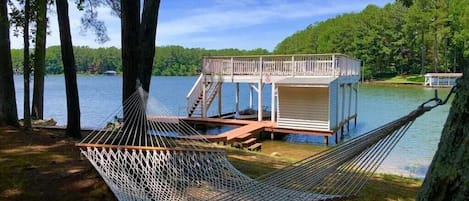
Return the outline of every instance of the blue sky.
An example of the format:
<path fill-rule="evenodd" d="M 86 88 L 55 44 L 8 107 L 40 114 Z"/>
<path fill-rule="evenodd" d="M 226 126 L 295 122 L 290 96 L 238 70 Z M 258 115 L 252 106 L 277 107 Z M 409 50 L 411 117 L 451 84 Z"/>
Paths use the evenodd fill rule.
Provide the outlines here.
<path fill-rule="evenodd" d="M 235 48 L 244 49 L 263 48 L 272 51 L 276 45 L 286 37 L 304 28 L 310 24 L 330 18 L 343 13 L 358 12 L 362 10 L 369 4 L 383 6 L 393 0 L 376 0 L 372 1 L 360 0 L 338 0 L 334 1 L 316 0 L 196 0 L 161 0 L 157 34 L 157 40 L 156 45 L 160 46 L 167 45 L 180 45 L 186 47 L 197 47 L 209 49 Z M 112 15 L 108 8 L 99 8 L 98 17 L 105 22 L 111 40 L 103 44 L 96 43 L 93 33 L 81 31 L 80 24 L 81 13 L 77 11 L 72 0 L 70 6 L 70 16 L 73 41 L 75 46 L 106 47 L 112 46 L 120 47 L 120 19 Z M 54 10 L 48 13 L 50 32 L 47 41 L 47 46 L 60 44 L 57 26 L 57 17 Z M 21 38 L 11 37 L 11 48 L 21 48 L 23 43 Z"/>

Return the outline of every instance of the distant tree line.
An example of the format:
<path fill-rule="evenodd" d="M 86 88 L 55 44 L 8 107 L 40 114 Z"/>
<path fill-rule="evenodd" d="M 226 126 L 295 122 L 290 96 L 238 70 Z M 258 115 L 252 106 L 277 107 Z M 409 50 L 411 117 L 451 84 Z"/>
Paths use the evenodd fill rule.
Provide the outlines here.
<path fill-rule="evenodd" d="M 382 8 L 370 5 L 360 13 L 354 13 L 344 14 L 309 26 L 288 37 L 276 46 L 274 53 L 279 54 L 306 53 L 329 53 L 334 52 L 347 54 L 361 60 L 365 70 L 365 77 L 369 78 L 383 76 L 392 76 L 396 74 L 422 74 L 428 72 L 460 72 L 469 62 L 469 0 L 453 0 L 449 1 L 441 0 L 399 0 Z"/>
<path fill-rule="evenodd" d="M 297 32 L 281 41 L 271 53 L 264 49 L 244 50 L 232 49 L 210 50 L 199 48 L 187 48 L 179 46 L 168 46 L 156 47 L 152 71 L 152 75 L 175 76 L 197 75 L 201 69 L 201 64 L 203 56 L 244 55 L 276 54 L 329 53 L 343 53 L 361 60 L 364 68 L 364 75 L 366 79 L 380 77 L 393 76 L 397 74 L 423 74 L 427 72 L 460 72 L 469 61 L 469 6 L 469 0 L 454 0 L 450 1 L 438 0 L 399 0 L 381 8 L 371 4 L 361 12 L 344 14 L 327 20 L 310 25 L 303 30 Z M 114 47 L 104 48 L 74 47 L 77 69 L 78 73 L 93 74 L 100 74 L 106 71 L 111 70 L 122 72 L 121 50 Z M 45 74 L 62 74 L 63 70 L 59 46 L 53 46 L 46 49 L 45 64 Z M 12 50 L 12 61 L 15 72 L 22 73 L 23 59 L 23 50 Z"/>
<path fill-rule="evenodd" d="M 246 55 L 256 55 L 269 54 L 268 50 L 262 49 L 246 50 L 232 49 L 210 50 L 199 48 L 185 48 L 181 46 L 164 46 L 156 48 L 155 58 L 153 63 L 152 74 L 166 76 L 188 76 L 200 73 L 202 60 L 203 56 Z M 78 73 L 87 74 L 100 74 L 110 70 L 122 73 L 121 50 L 114 47 L 100 48 L 81 47 L 74 47 L 75 58 Z M 59 46 L 51 46 L 46 49 L 45 64 L 45 68 L 46 74 L 63 74 L 63 69 L 62 60 Z M 12 49 L 12 59 L 14 71 L 18 73 L 22 73 L 23 65 L 23 49 Z"/>

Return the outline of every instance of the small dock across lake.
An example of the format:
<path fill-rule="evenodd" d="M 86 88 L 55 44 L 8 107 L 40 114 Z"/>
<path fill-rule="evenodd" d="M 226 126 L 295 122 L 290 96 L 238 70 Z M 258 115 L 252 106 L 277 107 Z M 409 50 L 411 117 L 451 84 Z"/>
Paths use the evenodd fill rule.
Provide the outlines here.
<path fill-rule="evenodd" d="M 462 76 L 462 73 L 429 73 L 425 74 L 425 81 L 424 85 L 430 87 L 451 87 L 456 84 L 456 79 Z"/>

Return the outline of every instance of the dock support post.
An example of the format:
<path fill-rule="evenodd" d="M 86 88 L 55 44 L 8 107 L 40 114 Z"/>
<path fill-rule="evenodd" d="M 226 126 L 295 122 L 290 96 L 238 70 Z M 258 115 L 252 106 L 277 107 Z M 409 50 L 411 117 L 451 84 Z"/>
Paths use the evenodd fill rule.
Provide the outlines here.
<path fill-rule="evenodd" d="M 239 117 L 239 83 L 236 83 L 236 87 L 235 91 L 236 89 L 235 100 L 235 118 Z"/>
<path fill-rule="evenodd" d="M 263 101 L 262 102 L 263 96 L 263 91 L 262 80 L 260 80 L 258 84 L 258 121 L 262 121 L 263 119 L 262 103 Z"/>
<path fill-rule="evenodd" d="M 352 84 L 350 83 L 348 84 L 349 94 L 348 109 L 347 127 L 347 131 L 351 130 L 350 129 L 350 125 L 351 109 L 352 93 L 353 89 L 352 88 Z"/>
<path fill-rule="evenodd" d="M 276 92 L 276 87 L 274 82 L 272 82 L 271 95 L 271 122 L 275 122 L 276 120 L 276 102 L 275 104 L 276 98 L 275 96 Z"/>
<path fill-rule="evenodd" d="M 275 132 L 271 132 L 271 136 L 270 136 L 272 141 L 273 139 L 274 141 L 274 136 L 275 138 L 274 133 Z"/>
<path fill-rule="evenodd" d="M 324 145 L 325 143 L 327 147 L 329 144 L 328 140 L 328 136 L 324 136 Z"/>
<path fill-rule="evenodd" d="M 217 90 L 218 96 L 218 115 L 221 119 L 222 113 L 222 96 L 221 91 L 222 93 L 222 89 L 221 84 L 220 86 Z"/>
<path fill-rule="evenodd" d="M 337 132 L 336 131 L 335 138 L 335 143 L 337 146 L 338 142 L 338 137 L 339 133 Z M 341 136 L 343 136 L 342 134 Z"/>
<path fill-rule="evenodd" d="M 354 89 L 355 93 L 355 113 L 354 124 L 355 128 L 357 124 L 357 120 L 358 106 L 358 98 L 359 88 L 359 84 L 357 83 L 355 83 L 355 91 Z"/>
<path fill-rule="evenodd" d="M 346 86 L 345 84 L 341 84 L 342 92 L 342 107 L 341 111 L 342 117 L 341 122 L 342 126 L 341 124 L 341 130 L 342 134 L 343 134 L 345 123 L 348 123 L 346 122 L 345 111 L 345 98 L 346 90 Z"/>
<path fill-rule="evenodd" d="M 202 98 L 201 113 L 203 114 L 201 114 L 203 118 L 206 118 L 207 117 L 206 102 L 206 84 L 207 84 L 205 76 L 204 77 L 204 78 L 202 90 Z"/>
<path fill-rule="evenodd" d="M 249 84 L 249 109 L 252 109 L 253 107 L 253 88 L 251 84 Z"/>

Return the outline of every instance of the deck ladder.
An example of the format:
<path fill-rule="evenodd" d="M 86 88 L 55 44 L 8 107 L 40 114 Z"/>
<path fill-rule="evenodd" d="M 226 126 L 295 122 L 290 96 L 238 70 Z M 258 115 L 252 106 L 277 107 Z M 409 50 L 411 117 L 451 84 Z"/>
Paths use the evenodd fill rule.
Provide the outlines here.
<path fill-rule="evenodd" d="M 186 97 L 187 101 L 187 113 L 189 117 L 196 116 L 204 117 L 204 115 L 207 116 L 205 111 L 205 115 L 203 110 L 207 111 L 213 101 L 220 90 L 222 83 L 220 82 L 211 82 L 204 79 L 204 75 L 200 73 L 200 75 L 196 82 Z M 205 86 L 205 109 L 203 105 L 204 90 Z"/>

